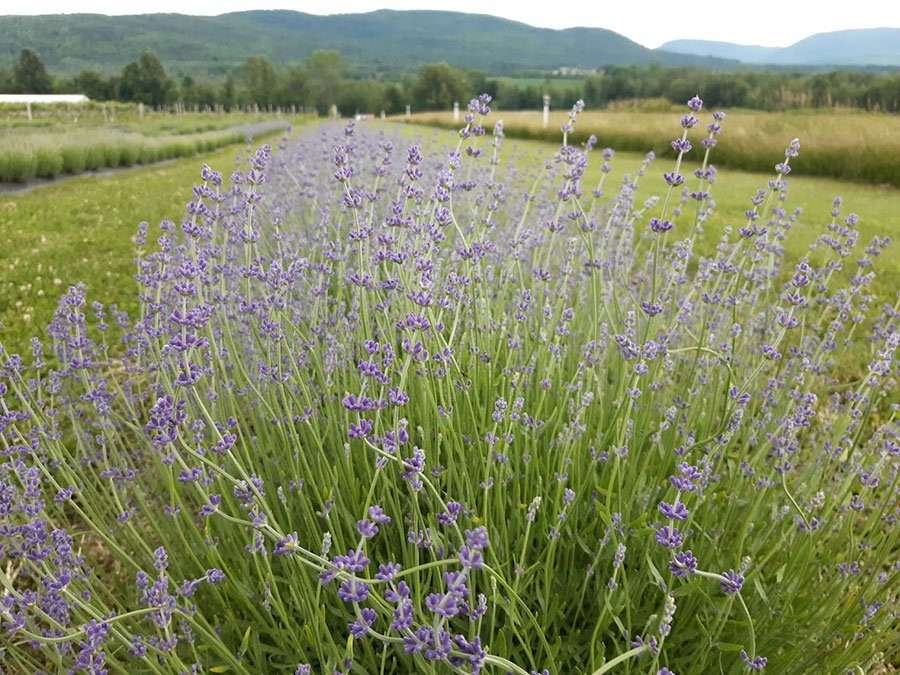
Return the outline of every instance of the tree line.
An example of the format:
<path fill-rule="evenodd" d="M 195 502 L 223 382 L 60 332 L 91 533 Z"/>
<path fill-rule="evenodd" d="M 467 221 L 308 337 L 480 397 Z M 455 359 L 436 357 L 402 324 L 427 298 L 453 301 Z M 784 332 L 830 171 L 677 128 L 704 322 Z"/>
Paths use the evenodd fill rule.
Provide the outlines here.
<path fill-rule="evenodd" d="M 264 56 L 252 56 L 218 80 L 197 80 L 188 75 L 170 76 L 157 56 L 147 52 L 113 76 L 86 69 L 73 77 L 51 77 L 37 54 L 25 48 L 12 69 L 0 70 L 0 93 L 82 93 L 94 100 L 137 101 L 154 107 L 180 103 L 190 106 L 231 108 L 240 106 L 291 107 L 326 115 L 334 104 L 343 116 L 358 113 L 402 114 L 408 104 L 413 111 L 449 109 L 457 101 L 463 104 L 481 91 L 491 94 L 502 109 L 537 109 L 545 92 L 552 94 L 554 108 L 567 107 L 579 99 L 596 108 L 624 100 L 651 99 L 680 103 L 698 93 L 712 106 L 769 110 L 801 107 L 824 108 L 839 106 L 900 113 L 900 71 L 839 70 L 824 72 L 750 69 L 724 72 L 700 68 L 651 65 L 606 67 L 585 78 L 548 80 L 496 78 L 482 72 L 456 68 L 445 63 L 427 64 L 414 73 L 391 80 L 355 76 L 338 51 L 314 51 L 304 62 L 279 68 Z"/>

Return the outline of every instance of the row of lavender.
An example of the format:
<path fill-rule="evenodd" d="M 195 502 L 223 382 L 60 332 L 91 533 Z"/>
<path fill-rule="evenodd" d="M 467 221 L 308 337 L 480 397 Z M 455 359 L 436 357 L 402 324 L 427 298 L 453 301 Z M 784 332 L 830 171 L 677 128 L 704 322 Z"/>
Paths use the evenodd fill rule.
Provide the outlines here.
<path fill-rule="evenodd" d="M 784 263 L 782 244 L 798 217 L 784 205 L 795 140 L 735 228 L 716 224 L 714 150 L 726 118 L 691 99 L 670 171 L 652 169 L 653 156 L 612 186 L 613 151 L 566 144 L 582 106 L 573 108 L 559 151 L 542 162 L 503 146 L 502 122 L 485 134 L 489 97 L 473 100 L 454 147 L 439 136 L 414 144 L 406 132 L 327 125 L 256 153 L 227 180 L 206 166 L 180 227 L 165 221 L 154 245 L 145 224 L 137 235 L 141 314 L 132 318 L 88 300 L 82 286 L 68 290 L 50 327 L 52 354 L 36 339 L 31 360 L 4 354 L 0 392 L 0 576 L 1 662 L 6 672 L 607 673 L 869 672 L 896 650 L 898 450 L 894 360 L 898 344 L 897 307 L 871 308 L 873 269 L 888 241 L 859 242 L 855 215 L 842 216 L 840 200 L 806 259 Z M 694 255 L 696 239 L 713 225 L 723 232 L 714 256 Z M 835 357 L 850 348 L 868 356 L 854 372 L 836 372 Z M 698 156 L 692 175 L 681 160 Z M 591 161 L 599 180 L 585 184 Z"/>

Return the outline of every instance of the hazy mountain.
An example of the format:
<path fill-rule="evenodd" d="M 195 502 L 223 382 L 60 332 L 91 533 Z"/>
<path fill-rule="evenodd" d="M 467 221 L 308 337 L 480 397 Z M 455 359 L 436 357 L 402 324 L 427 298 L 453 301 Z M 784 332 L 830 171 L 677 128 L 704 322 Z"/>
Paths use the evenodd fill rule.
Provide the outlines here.
<path fill-rule="evenodd" d="M 401 11 L 381 10 L 369 13 L 322 16 L 282 10 L 237 12 L 211 17 L 168 14 L 113 16 L 86 14 L 30 16 L 0 16 L 0 64 L 10 65 L 23 47 L 37 51 L 50 70 L 72 72 L 87 67 L 106 71 L 117 70 L 147 50 L 156 52 L 169 70 L 197 73 L 216 73 L 235 65 L 252 55 L 264 55 L 281 64 L 299 61 L 316 49 L 339 49 L 351 63 L 407 70 L 427 62 L 446 61 L 454 65 L 501 73 L 568 66 L 591 68 L 611 64 L 664 63 L 729 65 L 702 57 L 648 49 L 613 31 L 597 28 L 545 29 L 491 16 L 439 11 Z"/>
<path fill-rule="evenodd" d="M 747 63 L 768 63 L 782 48 L 738 44 L 727 42 L 701 40 L 679 39 L 664 43 L 659 49 L 684 54 L 690 54 L 732 59 Z"/>
<path fill-rule="evenodd" d="M 840 31 L 816 34 L 784 48 L 773 48 L 703 40 L 676 40 L 665 43 L 659 49 L 673 52 L 738 60 L 749 63 L 780 65 L 800 65 L 895 66 L 900 67 L 900 28 L 875 28 Z"/>

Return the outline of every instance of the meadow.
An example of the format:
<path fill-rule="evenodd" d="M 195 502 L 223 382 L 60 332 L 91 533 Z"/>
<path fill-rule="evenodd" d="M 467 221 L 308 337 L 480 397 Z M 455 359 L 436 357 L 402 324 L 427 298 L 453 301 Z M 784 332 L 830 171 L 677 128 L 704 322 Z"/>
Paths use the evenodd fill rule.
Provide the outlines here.
<path fill-rule="evenodd" d="M 900 116 L 847 109 L 838 110 L 801 110 L 770 112 L 737 110 L 728 112 L 727 139 L 716 151 L 716 165 L 748 171 L 768 171 L 780 147 L 795 137 L 802 138 L 808 150 L 797 160 L 796 175 L 831 177 L 874 185 L 887 184 L 900 188 Z M 621 151 L 655 151 L 662 157 L 675 157 L 669 142 L 672 111 L 644 111 L 640 102 L 635 102 L 635 108 L 584 112 L 577 130 L 572 135 L 572 143 L 581 143 L 591 134 L 596 135 L 600 144 Z M 566 118 L 566 111 L 552 111 L 548 126 L 543 128 L 541 111 L 499 111 L 496 116 L 502 118 L 507 136 L 528 139 L 554 140 Z M 412 122 L 451 128 L 457 126 L 450 111 L 413 114 Z"/>
<path fill-rule="evenodd" d="M 0 241 L 21 274 L 53 260 L 56 309 L 42 332 L 45 310 L 34 308 L 35 342 L 0 359 L 0 545 L 7 563 L 0 572 L 3 664 L 13 672 L 287 673 L 729 674 L 882 673 L 898 661 L 896 495 L 900 473 L 896 416 L 897 266 L 889 235 L 896 230 L 897 190 L 792 175 L 808 146 L 788 138 L 759 175 L 712 169 L 731 124 L 693 99 L 668 121 L 674 159 L 612 153 L 593 141 L 575 144 L 584 114 L 573 107 L 555 144 L 508 141 L 484 95 L 471 101 L 458 133 L 393 124 L 322 123 L 233 159 L 221 151 L 191 175 L 188 161 L 109 178 L 80 179 L 11 198 L 0 212 Z M 130 259 L 135 277 L 117 308 L 106 299 Z M 56 237 L 46 239 L 41 214 L 57 194 Z M 82 275 L 64 260 L 77 252 L 98 262 Z M 70 221 L 85 203 L 97 204 L 82 222 L 86 242 Z M 29 304 L 35 289 L 9 287 L 3 293 Z M 136 230 L 124 231 L 133 208 L 148 212 Z M 115 223 L 98 219 L 116 207 Z"/>
<path fill-rule="evenodd" d="M 83 106 L 35 106 L 30 121 L 23 106 L 0 106 L 0 182 L 26 182 L 36 178 L 50 179 L 60 175 L 75 175 L 88 171 L 149 164 L 165 160 L 192 156 L 243 142 L 255 128 L 261 133 L 274 125 L 300 121 L 302 117 L 236 113 L 227 114 L 139 111 L 136 105 L 112 104 L 90 104 Z"/>

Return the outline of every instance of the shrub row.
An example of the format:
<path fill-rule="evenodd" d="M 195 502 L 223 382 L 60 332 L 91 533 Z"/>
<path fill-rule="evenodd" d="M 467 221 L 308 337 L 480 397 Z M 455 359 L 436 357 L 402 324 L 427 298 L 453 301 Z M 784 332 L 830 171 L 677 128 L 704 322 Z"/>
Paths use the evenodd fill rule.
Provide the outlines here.
<path fill-rule="evenodd" d="M 149 164 L 163 160 L 187 157 L 214 150 L 227 145 L 243 142 L 245 137 L 239 131 L 226 134 L 192 139 L 181 139 L 155 143 L 124 141 L 86 145 L 66 145 L 54 147 L 0 149 L 0 182 L 23 182 L 36 178 L 52 178 L 62 174 L 75 174 L 103 169 Z"/>

